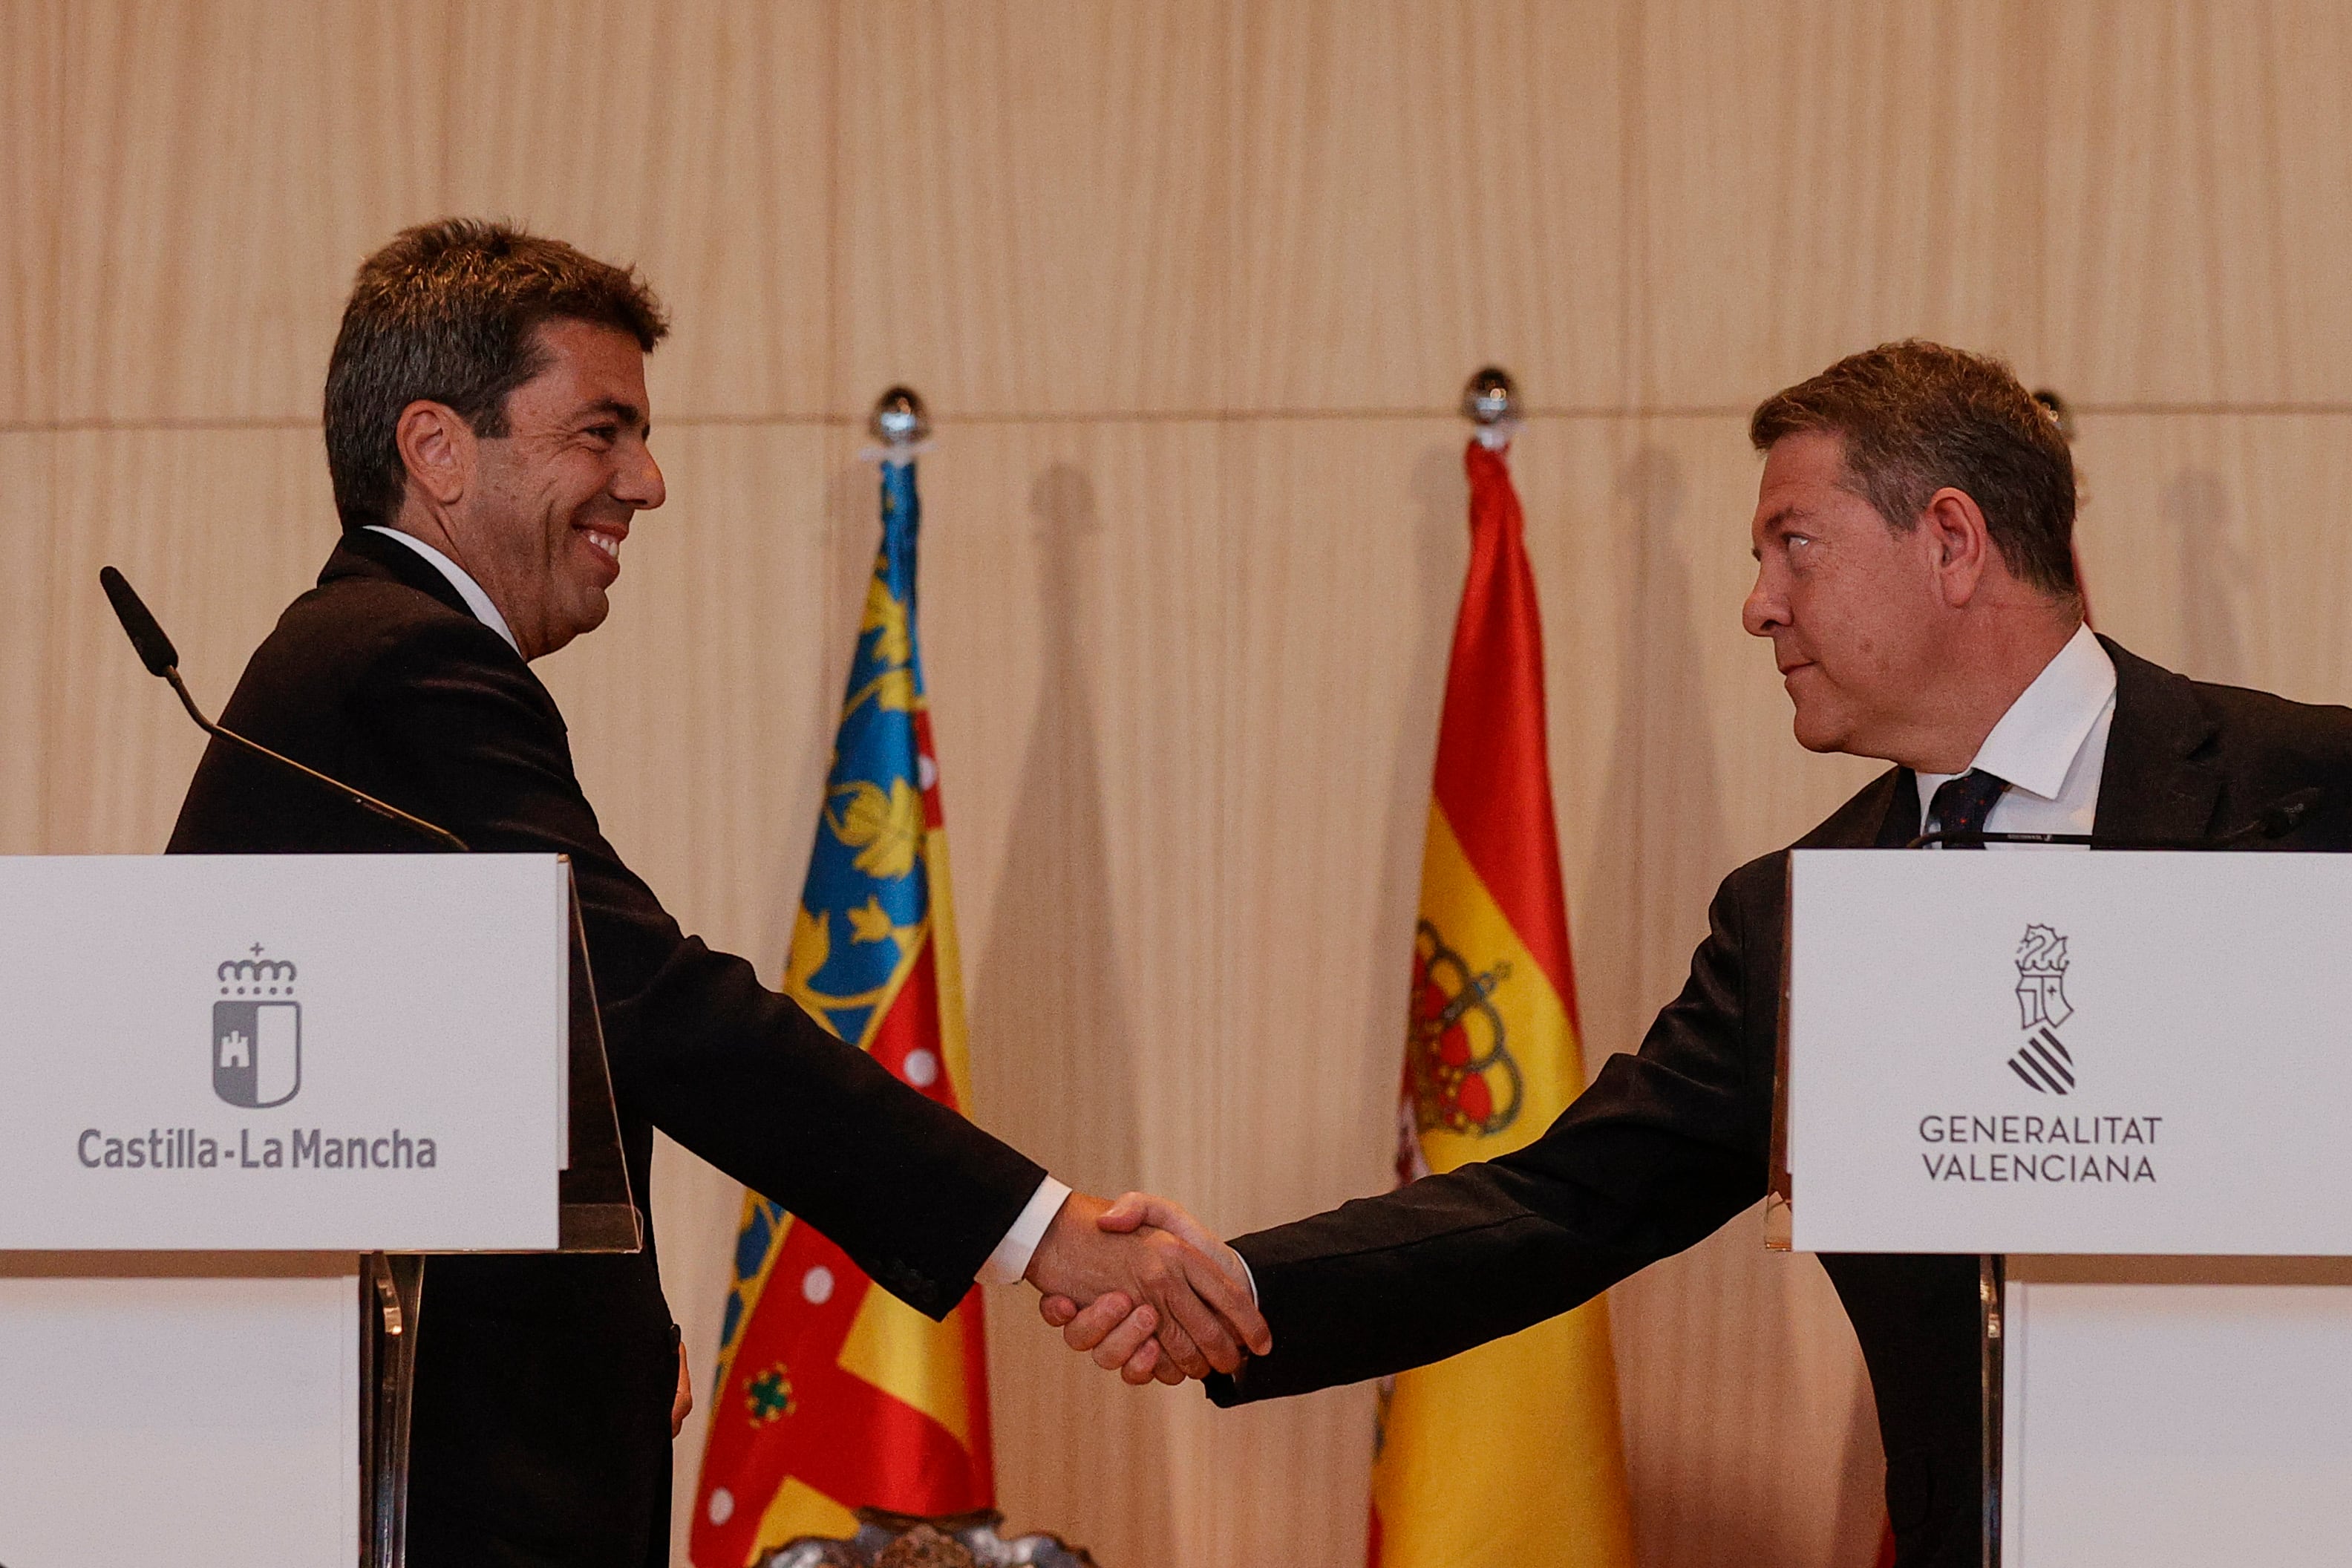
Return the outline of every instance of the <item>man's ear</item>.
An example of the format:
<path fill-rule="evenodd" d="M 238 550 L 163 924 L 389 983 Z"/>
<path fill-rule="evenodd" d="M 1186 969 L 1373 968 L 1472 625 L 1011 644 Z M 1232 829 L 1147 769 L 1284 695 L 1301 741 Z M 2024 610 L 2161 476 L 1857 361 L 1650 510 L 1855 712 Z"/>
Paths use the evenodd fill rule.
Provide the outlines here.
<path fill-rule="evenodd" d="M 1931 496 L 1919 519 L 1931 563 L 1947 603 L 1957 609 L 1970 602 L 1984 584 L 1988 573 L 1999 566 L 1999 558 L 1980 508 L 1965 491 L 1947 486 Z"/>
<path fill-rule="evenodd" d="M 477 458 L 477 437 L 467 423 L 452 408 L 435 401 L 418 400 L 404 407 L 395 426 L 395 444 L 409 479 L 425 499 L 440 506 L 455 505 L 471 487 Z"/>

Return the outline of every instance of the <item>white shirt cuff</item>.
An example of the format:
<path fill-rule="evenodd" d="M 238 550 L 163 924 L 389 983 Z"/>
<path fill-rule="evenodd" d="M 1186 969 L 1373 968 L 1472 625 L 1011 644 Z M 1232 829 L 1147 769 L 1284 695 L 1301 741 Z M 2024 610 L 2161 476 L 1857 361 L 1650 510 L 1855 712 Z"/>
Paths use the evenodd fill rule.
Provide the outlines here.
<path fill-rule="evenodd" d="M 1073 1189 L 1047 1174 L 975 1278 L 982 1285 L 1002 1285 L 1020 1282 L 1045 1233 Z"/>
<path fill-rule="evenodd" d="M 1262 1306 L 1254 1274 L 1245 1258 L 1228 1245 L 1228 1249 L 1240 1266 L 1243 1277 L 1250 1293 L 1253 1306 Z"/>

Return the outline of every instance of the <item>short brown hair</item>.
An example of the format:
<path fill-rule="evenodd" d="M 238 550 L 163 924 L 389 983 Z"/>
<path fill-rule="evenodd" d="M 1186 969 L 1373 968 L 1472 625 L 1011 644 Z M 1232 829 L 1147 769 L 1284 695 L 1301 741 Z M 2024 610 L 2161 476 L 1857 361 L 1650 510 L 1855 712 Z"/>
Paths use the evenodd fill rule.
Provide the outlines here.
<path fill-rule="evenodd" d="M 2002 361 L 1916 339 L 1886 343 L 1852 355 L 1763 401 L 1751 416 L 1749 438 L 1759 452 L 1792 435 L 1817 430 L 1839 435 L 1853 487 L 1895 531 L 1910 531 L 1937 490 L 1948 486 L 1967 493 L 1983 511 L 1990 538 L 2011 574 L 2053 597 L 2080 598 L 2072 543 L 2077 498 L 2072 453 L 2052 413 L 2032 397 Z"/>
<path fill-rule="evenodd" d="M 400 412 L 412 403 L 425 399 L 449 405 L 481 437 L 505 436 L 507 396 L 546 367 L 535 329 L 551 319 L 580 320 L 627 331 L 648 353 L 669 331 L 663 307 L 635 272 L 592 258 L 569 245 L 530 234 L 508 223 L 451 217 L 404 230 L 361 266 L 332 353 L 324 391 L 324 433 L 336 506 L 345 531 L 391 521 L 401 507 L 407 475 L 394 442 Z"/>

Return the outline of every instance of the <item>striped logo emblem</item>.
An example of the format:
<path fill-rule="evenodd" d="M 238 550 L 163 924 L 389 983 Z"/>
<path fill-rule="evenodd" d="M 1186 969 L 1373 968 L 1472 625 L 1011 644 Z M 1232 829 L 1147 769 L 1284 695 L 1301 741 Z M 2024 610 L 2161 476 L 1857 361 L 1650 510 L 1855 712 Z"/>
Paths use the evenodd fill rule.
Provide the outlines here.
<path fill-rule="evenodd" d="M 2015 958 L 2019 977 L 2016 993 L 2024 1040 L 2006 1065 L 2019 1079 L 2036 1092 L 2063 1095 L 2072 1092 L 2076 1083 L 2073 1057 L 2056 1032 L 2074 1013 L 2063 989 L 2069 962 L 2066 938 L 2049 925 L 2029 924 Z"/>

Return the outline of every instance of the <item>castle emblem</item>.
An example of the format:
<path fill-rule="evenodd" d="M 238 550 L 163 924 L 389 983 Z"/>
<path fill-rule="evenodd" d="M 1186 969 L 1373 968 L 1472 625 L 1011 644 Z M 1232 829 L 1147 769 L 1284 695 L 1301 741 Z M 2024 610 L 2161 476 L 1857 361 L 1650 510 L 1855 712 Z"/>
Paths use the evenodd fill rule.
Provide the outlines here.
<path fill-rule="evenodd" d="M 2020 1006 L 2021 1028 L 2027 1037 L 2007 1065 L 2029 1087 L 2042 1093 L 2068 1094 L 2076 1085 L 2071 1054 L 2056 1032 L 2075 1012 L 2064 994 L 2064 981 L 2069 963 L 2065 937 L 2048 925 L 2029 924 L 2018 949 L 2015 962 L 2019 977 L 2015 994 Z"/>
<path fill-rule="evenodd" d="M 1406 1096 L 1421 1132 L 1440 1131 L 1486 1137 L 1508 1128 L 1519 1113 L 1523 1098 L 1522 1072 L 1507 1048 L 1504 1018 L 1491 998 L 1511 973 L 1507 962 L 1475 973 L 1460 954 L 1446 945 L 1434 925 L 1424 919 L 1416 932 L 1408 1034 Z"/>
<path fill-rule="evenodd" d="M 287 1103 L 300 1088 L 300 1005 L 295 994 L 298 968 L 292 962 L 268 958 L 258 942 L 250 949 L 251 957 L 223 962 L 216 969 L 217 996 L 213 1005 L 211 1071 L 215 1093 L 226 1103 L 248 1109 L 265 1109 Z"/>

